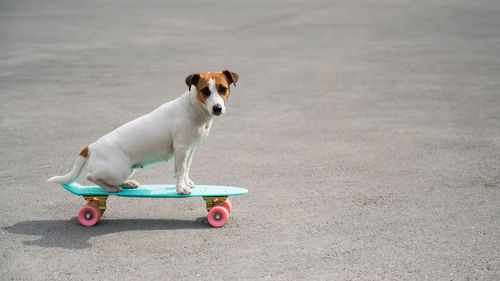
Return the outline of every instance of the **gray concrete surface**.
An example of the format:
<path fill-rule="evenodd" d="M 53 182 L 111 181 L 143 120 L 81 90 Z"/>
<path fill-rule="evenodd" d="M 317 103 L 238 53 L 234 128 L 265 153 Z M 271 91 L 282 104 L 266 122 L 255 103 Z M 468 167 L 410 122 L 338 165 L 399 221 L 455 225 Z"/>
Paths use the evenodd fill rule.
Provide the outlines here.
<path fill-rule="evenodd" d="M 2 183 L 0 199 L 0 280 L 445 280 L 500 280 L 500 1 L 228 1 L 10 1 L 0 1 L 0 176 Z M 192 175 L 197 183 L 243 186 L 251 190 L 247 196 L 233 198 L 234 211 L 226 228 L 212 230 L 204 221 L 205 210 L 201 199 L 161 200 L 111 198 L 105 219 L 95 228 L 82 228 L 75 218 L 84 201 L 55 185 L 44 182 L 48 177 L 68 171 L 76 154 L 99 136 L 181 94 L 185 89 L 184 78 L 192 72 L 221 70 L 226 68 L 240 73 L 240 81 L 229 99 L 229 114 L 217 119 L 211 135 L 195 155 Z M 135 178 L 144 183 L 173 183 L 173 168 L 171 163 L 137 173 Z"/>

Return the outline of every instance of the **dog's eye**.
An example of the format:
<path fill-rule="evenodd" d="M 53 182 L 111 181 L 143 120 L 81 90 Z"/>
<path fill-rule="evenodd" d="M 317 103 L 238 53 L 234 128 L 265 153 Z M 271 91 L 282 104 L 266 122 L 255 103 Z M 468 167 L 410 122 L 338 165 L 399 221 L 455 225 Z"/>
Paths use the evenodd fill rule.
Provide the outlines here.
<path fill-rule="evenodd" d="M 207 88 L 209 87 L 204 87 L 206 88 L 201 89 L 202 94 L 208 97 L 209 97 L 211 93 L 209 89 Z"/>
<path fill-rule="evenodd" d="M 227 90 L 227 88 L 223 86 L 220 86 L 219 89 L 219 93 L 221 94 L 225 94 Z"/>

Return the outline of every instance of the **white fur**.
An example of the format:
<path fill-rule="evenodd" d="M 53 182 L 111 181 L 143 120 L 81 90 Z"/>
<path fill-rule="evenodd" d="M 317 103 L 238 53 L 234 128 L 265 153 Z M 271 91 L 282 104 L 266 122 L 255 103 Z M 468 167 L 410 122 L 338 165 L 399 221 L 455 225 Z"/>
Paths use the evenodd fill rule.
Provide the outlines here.
<path fill-rule="evenodd" d="M 225 112 L 224 101 L 219 95 L 215 86 L 215 81 L 210 78 L 210 86 L 211 94 L 204 105 L 197 98 L 195 86 L 178 98 L 162 105 L 149 113 L 125 124 L 104 136 L 88 146 L 89 150 L 87 179 L 97 184 L 109 192 L 122 192 L 120 185 L 126 181 L 136 168 L 146 167 L 165 162 L 173 158 L 175 159 L 175 176 L 177 192 L 181 194 L 190 194 L 194 183 L 189 177 L 189 172 L 194 151 L 201 141 L 207 137 L 212 125 L 213 115 L 212 106 L 219 103 Z M 78 177 L 86 158 L 79 156 L 71 172 L 64 176 L 54 177 L 48 181 L 62 183 L 74 182 Z"/>
<path fill-rule="evenodd" d="M 218 105 L 222 107 L 221 115 L 225 113 L 225 107 L 223 98 L 220 96 L 216 87 L 216 84 L 214 79 L 209 79 L 208 87 L 211 93 L 211 95 L 207 98 L 206 103 L 206 107 L 213 115 L 213 106 Z"/>

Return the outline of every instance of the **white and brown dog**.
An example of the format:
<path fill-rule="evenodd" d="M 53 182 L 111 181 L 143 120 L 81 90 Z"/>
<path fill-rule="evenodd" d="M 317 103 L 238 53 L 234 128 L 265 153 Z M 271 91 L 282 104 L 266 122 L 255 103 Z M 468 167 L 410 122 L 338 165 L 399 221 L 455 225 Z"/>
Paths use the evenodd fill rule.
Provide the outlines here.
<path fill-rule="evenodd" d="M 190 194 L 194 183 L 189 177 L 189 172 L 194 152 L 201 141 L 207 137 L 211 128 L 214 115 L 221 115 L 225 113 L 225 103 L 230 94 L 229 84 L 235 84 L 238 80 L 238 74 L 227 70 L 220 72 L 193 73 L 186 78 L 188 89 L 182 96 L 161 106 L 149 113 L 123 125 L 99 139 L 82 150 L 69 173 L 65 175 L 52 177 L 47 181 L 58 183 L 70 183 L 76 181 L 86 163 L 88 168 L 87 179 L 98 185 L 108 192 L 120 192 L 125 188 L 134 188 L 140 185 L 136 181 L 128 179 L 136 169 L 152 166 L 175 158 L 175 171 L 176 189 L 179 194 Z"/>

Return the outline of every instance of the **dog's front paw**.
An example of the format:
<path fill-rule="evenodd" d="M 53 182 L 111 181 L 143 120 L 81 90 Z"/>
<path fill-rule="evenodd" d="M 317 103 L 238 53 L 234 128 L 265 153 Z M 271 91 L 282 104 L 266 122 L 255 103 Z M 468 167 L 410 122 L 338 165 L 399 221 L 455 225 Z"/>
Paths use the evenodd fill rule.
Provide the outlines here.
<path fill-rule="evenodd" d="M 195 183 L 190 179 L 188 177 L 185 181 L 186 185 L 191 188 L 194 188 L 195 187 Z"/>
<path fill-rule="evenodd" d="M 176 188 L 177 193 L 181 195 L 188 195 L 192 193 L 190 187 L 184 184 L 178 184 Z"/>

